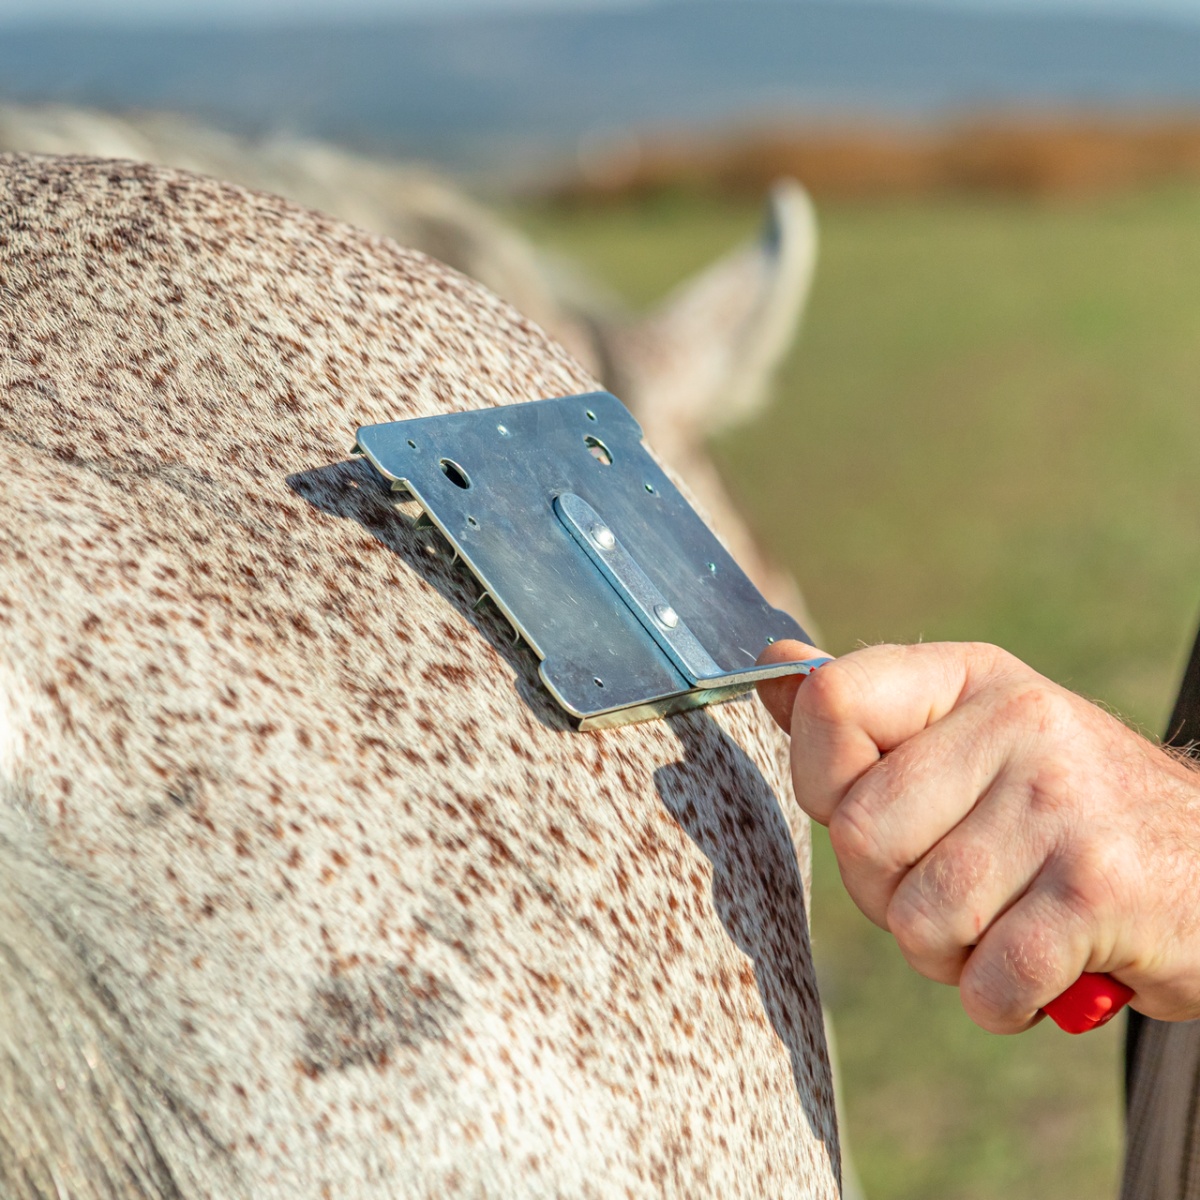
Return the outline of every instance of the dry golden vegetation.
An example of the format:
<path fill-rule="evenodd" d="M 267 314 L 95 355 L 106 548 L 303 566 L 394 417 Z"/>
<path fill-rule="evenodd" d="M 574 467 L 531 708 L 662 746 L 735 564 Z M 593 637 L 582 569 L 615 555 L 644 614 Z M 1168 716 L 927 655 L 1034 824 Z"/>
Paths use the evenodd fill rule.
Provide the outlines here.
<path fill-rule="evenodd" d="M 785 175 L 800 179 L 819 198 L 843 199 L 880 196 L 928 196 L 942 193 L 987 192 L 1034 196 L 1086 196 L 1148 184 L 1200 179 L 1200 114 L 1182 114 L 1139 119 L 1086 116 L 994 116 L 939 128 L 846 126 L 834 128 L 766 127 L 695 136 L 662 134 L 613 139 L 587 147 L 577 171 L 558 185 L 557 197 L 578 202 L 627 201 L 673 190 L 701 191 L 732 198 L 761 194 L 773 180 Z"/>

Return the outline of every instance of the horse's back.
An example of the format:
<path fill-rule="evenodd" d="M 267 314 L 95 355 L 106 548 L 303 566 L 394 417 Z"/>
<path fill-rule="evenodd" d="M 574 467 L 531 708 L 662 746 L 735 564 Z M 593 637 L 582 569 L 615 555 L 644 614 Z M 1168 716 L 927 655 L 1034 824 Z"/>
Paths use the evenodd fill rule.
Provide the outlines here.
<path fill-rule="evenodd" d="M 465 576 L 346 453 L 358 425 L 581 391 L 593 385 L 564 354 L 498 299 L 428 259 L 283 201 L 184 174 L 117 162 L 0 158 L 0 514 L 5 564 L 0 580 L 0 876 L 0 1193 L 9 1197 L 256 1196 L 632 1195 L 817 1196 L 837 1193 L 833 1103 L 804 921 L 807 836 L 786 792 L 780 740 L 753 701 L 598 735 L 573 733 L 538 685 L 535 662 Z"/>

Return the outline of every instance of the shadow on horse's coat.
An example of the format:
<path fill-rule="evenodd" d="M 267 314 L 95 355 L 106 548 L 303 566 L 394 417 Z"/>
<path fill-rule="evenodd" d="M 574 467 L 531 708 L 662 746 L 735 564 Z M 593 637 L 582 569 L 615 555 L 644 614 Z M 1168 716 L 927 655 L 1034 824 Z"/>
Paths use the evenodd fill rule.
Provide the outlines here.
<path fill-rule="evenodd" d="M 822 1049 L 803 1018 L 808 1006 L 819 1003 L 812 974 L 806 910 L 807 892 L 788 826 L 776 795 L 752 759 L 704 710 L 671 718 L 669 722 L 683 749 L 683 759 L 655 770 L 655 784 L 662 801 L 711 864 L 713 907 L 732 942 L 746 955 L 753 969 L 765 1016 L 789 1053 L 798 1098 L 815 1136 L 820 1138 L 826 1109 L 834 1100 L 819 1070 L 813 1071 Z M 734 763 L 736 785 L 731 787 L 726 772 L 713 770 L 716 763 Z M 758 703 L 749 696 L 733 703 Z"/>

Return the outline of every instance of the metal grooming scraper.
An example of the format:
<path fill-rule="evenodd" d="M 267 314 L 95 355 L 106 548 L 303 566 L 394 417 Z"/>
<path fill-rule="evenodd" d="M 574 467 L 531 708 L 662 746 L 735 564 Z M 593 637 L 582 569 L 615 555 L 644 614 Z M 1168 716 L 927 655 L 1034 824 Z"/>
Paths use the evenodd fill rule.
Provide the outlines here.
<path fill-rule="evenodd" d="M 606 391 L 364 427 L 358 430 L 355 451 L 364 454 L 395 492 L 410 493 L 476 576 L 485 590 L 541 660 L 539 675 L 550 694 L 585 730 L 611 727 L 714 703 L 745 692 L 759 680 L 809 672 L 827 659 L 755 667 L 765 645 L 784 638 L 810 640 L 796 620 L 769 605 L 645 449 L 639 424 L 620 401 Z"/>

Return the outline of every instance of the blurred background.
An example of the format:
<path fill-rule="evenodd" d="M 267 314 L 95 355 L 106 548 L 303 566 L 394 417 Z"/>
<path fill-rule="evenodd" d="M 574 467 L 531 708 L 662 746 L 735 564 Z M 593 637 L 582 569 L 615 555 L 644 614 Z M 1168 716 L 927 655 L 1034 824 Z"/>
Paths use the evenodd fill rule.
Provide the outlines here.
<path fill-rule="evenodd" d="M 767 406 L 710 444 L 725 483 L 769 556 L 799 581 L 831 653 L 878 640 L 990 639 L 1153 734 L 1163 729 L 1200 607 L 1200 0 L 874 0 L 541 0 L 288 3 L 283 0 L 0 0 L 0 147 L 127 154 L 238 175 L 307 200 L 395 230 L 388 190 L 419 177 L 482 201 L 501 235 L 617 312 L 644 310 L 759 227 L 764 192 L 781 175 L 798 178 L 817 200 L 821 258 L 802 330 L 775 375 Z M 1120 1148 L 1120 1028 L 1073 1040 L 1046 1026 L 1015 1039 L 989 1037 L 962 1017 L 955 991 L 921 981 L 846 899 L 819 830 L 812 920 L 822 993 L 836 1020 L 850 1144 L 869 1200 L 1097 1197 L 1115 1192 Z"/>

